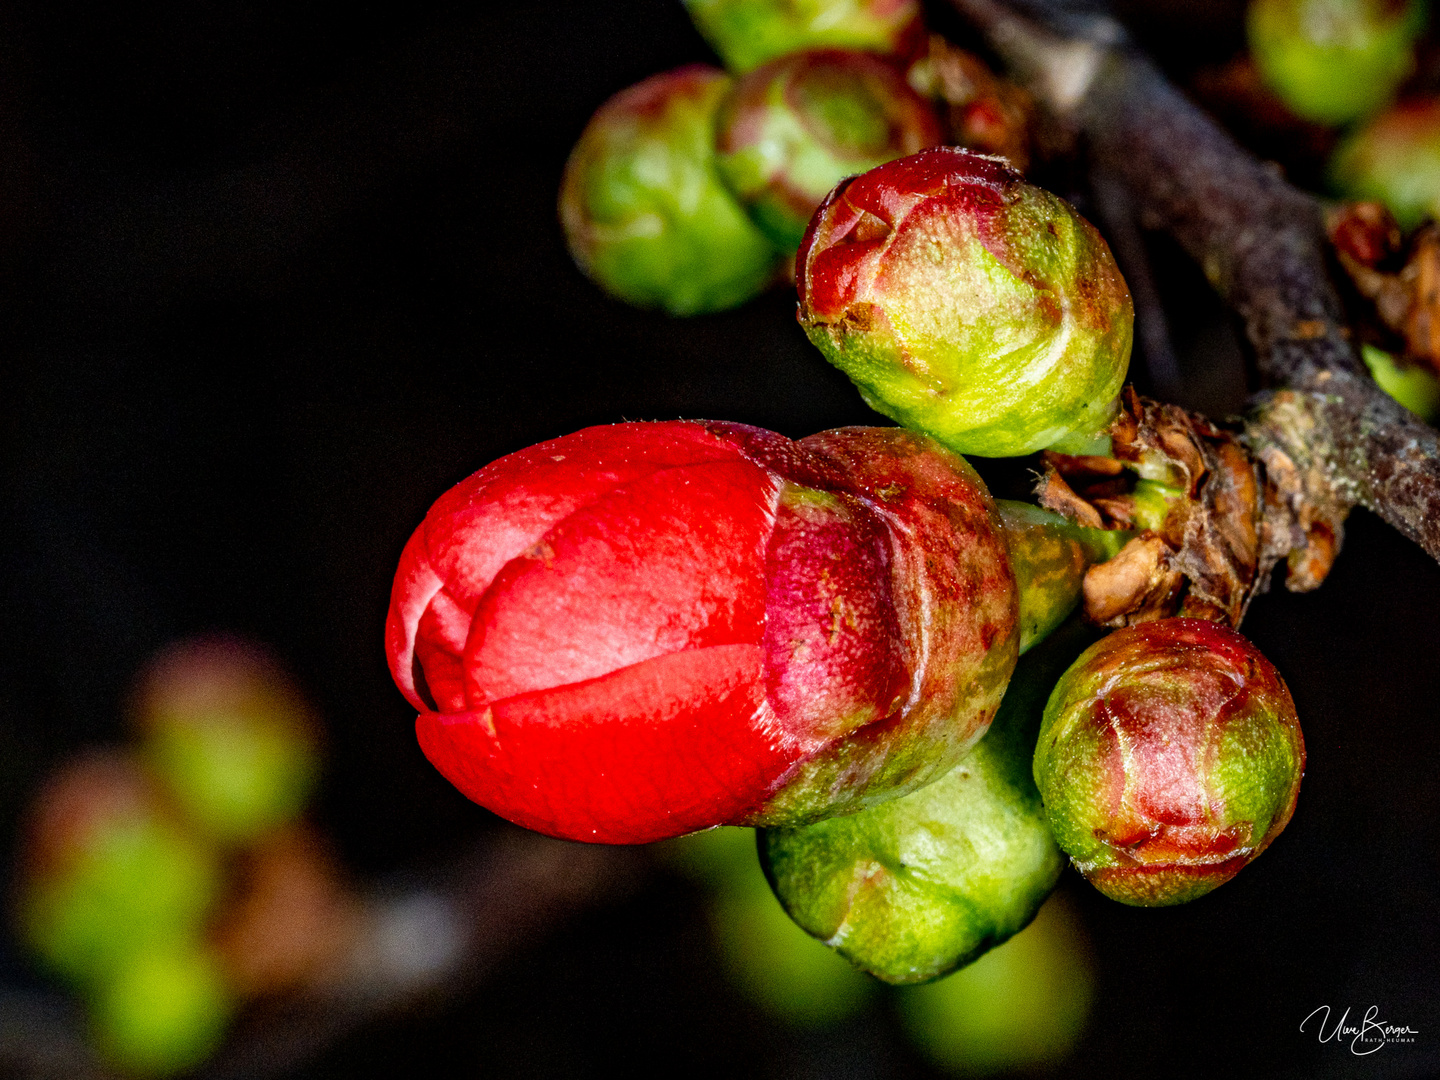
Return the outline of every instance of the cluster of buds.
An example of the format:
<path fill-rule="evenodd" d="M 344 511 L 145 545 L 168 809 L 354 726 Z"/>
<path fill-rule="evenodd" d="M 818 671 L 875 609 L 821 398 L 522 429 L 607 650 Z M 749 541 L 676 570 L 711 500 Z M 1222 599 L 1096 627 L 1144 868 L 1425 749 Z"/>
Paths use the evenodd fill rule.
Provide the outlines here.
<path fill-rule="evenodd" d="M 17 905 L 21 934 L 43 965 L 70 984 L 85 1000 L 96 1045 L 109 1063 L 131 1075 L 163 1075 L 190 1069 L 216 1048 L 234 1011 L 248 998 L 294 988 L 345 947 L 350 906 L 319 840 L 297 821 L 316 778 L 318 759 L 313 718 L 299 690 L 266 650 L 238 639 L 218 637 L 181 642 L 158 655 L 142 678 L 133 709 L 139 744 L 133 750 L 96 751 L 67 762 L 43 785 L 32 805 L 20 853 Z"/>
<path fill-rule="evenodd" d="M 905 426 L 829 431 L 797 441 L 744 425 L 696 422 L 622 424 L 585 430 L 496 460 L 441 497 L 403 550 L 385 640 L 393 678 L 417 712 L 417 738 L 430 761 L 468 797 L 526 828 L 603 844 L 647 842 L 724 824 L 762 825 L 761 851 L 772 886 L 795 921 L 879 978 L 899 983 L 935 978 L 1023 929 L 1055 884 L 1066 853 L 1101 890 L 1128 903 L 1175 904 L 1215 887 L 1271 842 L 1292 813 L 1304 755 L 1292 704 L 1273 668 L 1234 631 L 1173 612 L 1236 623 L 1274 560 L 1250 459 L 1227 433 L 1120 396 L 1133 338 L 1130 293 L 1102 236 L 1065 201 L 1030 184 L 1003 158 L 942 146 L 936 116 L 882 56 L 836 51 L 841 44 L 894 55 L 915 24 L 911 4 L 828 3 L 834 37 L 794 32 L 807 4 L 696 0 L 687 6 L 740 80 L 703 68 L 657 77 L 602 108 L 568 166 L 561 210 L 578 261 L 615 293 L 644 298 L 622 282 L 684 247 L 698 267 L 683 303 L 656 285 L 645 300 L 679 313 L 721 307 L 711 274 L 742 273 L 753 290 L 773 255 L 726 259 L 704 230 L 754 222 L 778 249 L 794 247 L 801 327 L 873 407 Z M 910 83 L 950 105 L 950 123 L 1023 151 L 1028 103 L 980 77 L 960 54 L 934 44 Z M 596 209 L 641 173 L 634 161 L 675 162 L 665 125 L 683 126 L 689 212 L 727 188 L 740 202 L 701 226 L 686 225 L 674 190 L 630 201 L 633 217 L 602 220 Z M 1011 457 L 1042 450 L 1053 465 L 1041 507 L 996 503 L 959 453 Z M 1328 518 L 1301 525 L 1295 581 L 1319 581 L 1338 542 Z M 1129 627 L 1087 651 L 1046 694 L 1094 631 L 1067 617 L 1083 601 L 1090 622 Z M 603 148 L 625 124 L 637 131 L 632 158 Z M 1106 475 L 1078 492 L 1066 481 L 1089 467 Z M 1009 688 L 1018 654 L 1043 641 Z M 672 110 L 666 80 L 692 102 Z"/>
<path fill-rule="evenodd" d="M 686 7 L 730 71 L 695 65 L 655 76 L 618 94 L 598 109 L 570 156 L 560 196 L 560 217 L 576 264 L 610 294 L 633 304 L 682 316 L 720 310 L 743 302 L 780 277 L 777 267 L 790 267 L 815 209 L 838 182 L 880 165 L 940 144 L 945 138 L 1006 157 L 1023 170 L 1029 161 L 1032 108 L 1023 92 L 993 75 L 980 59 L 926 35 L 915 0 L 691 0 Z M 935 110 L 944 106 L 946 125 Z"/>

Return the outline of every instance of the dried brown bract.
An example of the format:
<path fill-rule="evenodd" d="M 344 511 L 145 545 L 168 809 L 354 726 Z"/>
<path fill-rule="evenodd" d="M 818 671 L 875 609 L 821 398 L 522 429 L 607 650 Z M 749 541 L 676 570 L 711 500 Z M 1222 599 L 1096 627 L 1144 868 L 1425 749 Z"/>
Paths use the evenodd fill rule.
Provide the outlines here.
<path fill-rule="evenodd" d="M 1326 213 L 1327 230 L 1337 258 L 1361 297 L 1373 304 L 1374 316 L 1383 329 L 1380 336 L 1391 335 L 1399 342 L 1385 341 L 1387 345 L 1396 345 L 1405 358 L 1440 373 L 1440 229 L 1433 223 L 1424 224 L 1406 242 L 1390 213 L 1378 202 L 1340 204 Z"/>
<path fill-rule="evenodd" d="M 1302 468 L 1273 439 L 1255 438 L 1253 451 L 1239 436 L 1181 408 L 1145 399 L 1127 386 L 1120 415 L 1112 428 L 1113 458 L 1084 458 L 1045 454 L 1047 469 L 1036 492 L 1042 505 L 1091 527 L 1134 528 L 1139 532 L 1115 558 L 1089 569 L 1084 584 L 1085 612 L 1090 621 L 1115 628 L 1179 614 L 1238 626 L 1252 598 L 1267 588 L 1270 569 L 1283 557 L 1289 561 L 1287 587 L 1298 592 L 1313 588 L 1324 578 L 1339 547 L 1344 510 L 1316 498 Z"/>

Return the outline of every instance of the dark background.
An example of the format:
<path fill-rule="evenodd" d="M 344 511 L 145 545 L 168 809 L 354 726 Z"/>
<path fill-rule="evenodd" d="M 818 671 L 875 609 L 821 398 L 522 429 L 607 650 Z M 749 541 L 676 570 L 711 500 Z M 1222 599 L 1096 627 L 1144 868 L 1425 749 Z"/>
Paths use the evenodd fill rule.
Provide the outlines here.
<path fill-rule="evenodd" d="M 682 417 L 740 420 L 795 435 L 876 418 L 801 336 L 783 290 L 726 314 L 678 322 L 608 301 L 568 261 L 553 207 L 561 166 L 591 111 L 611 93 L 656 71 L 711 56 L 676 0 L 479 5 L 381 2 L 355 7 L 233 0 L 98 5 L 22 0 L 0 9 L 0 857 L 8 864 L 19 813 L 44 770 L 81 744 L 123 739 L 122 703 L 134 673 L 153 650 L 179 635 L 224 627 L 274 642 L 327 717 L 329 757 L 317 814 L 358 876 L 379 876 L 445 857 L 494 824 L 431 771 L 413 742 L 412 714 L 386 673 L 381 634 L 391 573 L 408 534 L 443 489 L 497 456 L 592 423 Z M 1440 1074 L 1440 785 L 1439 567 L 1364 511 L 1354 514 L 1332 579 L 1311 596 L 1277 592 L 1256 602 L 1244 629 L 1289 680 L 1305 728 L 1310 761 L 1296 819 L 1263 860 L 1217 893 L 1180 910 L 1132 911 L 1070 881 L 1095 945 L 1100 995 L 1088 1037 L 1066 1076 L 1423 1076 Z M 515 953 L 470 994 L 347 1036 L 297 1076 L 588 1076 L 599 1072 L 892 1077 L 927 1074 L 882 1004 L 836 1032 L 794 1035 L 729 993 L 707 946 L 697 889 L 665 874 Z M 1196 270 L 1159 239 L 1151 247 L 1186 380 L 1182 403 L 1224 414 L 1243 400 L 1243 362 L 1233 330 Z M 1139 34 L 1180 74 L 1240 46 L 1239 4 L 1172 3 L 1129 10 Z M 1296 1029 L 1321 1004 L 1380 1012 L 1421 1035 L 1363 1060 Z M 43 986 L 12 939 L 1 937 L 0 986 Z"/>

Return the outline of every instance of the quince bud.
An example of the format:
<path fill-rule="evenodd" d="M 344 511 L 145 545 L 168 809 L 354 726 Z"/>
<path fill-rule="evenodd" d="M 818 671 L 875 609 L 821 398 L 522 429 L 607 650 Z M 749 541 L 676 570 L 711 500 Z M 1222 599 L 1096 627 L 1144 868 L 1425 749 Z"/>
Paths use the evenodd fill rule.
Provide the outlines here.
<path fill-rule="evenodd" d="M 720 108 L 717 140 L 718 162 L 722 177 L 762 230 L 781 250 L 796 251 L 816 208 L 839 180 L 940 143 L 944 134 L 930 104 L 913 91 L 895 68 L 875 56 L 859 52 L 831 49 L 789 55 L 769 63 L 741 78 Z"/>
<path fill-rule="evenodd" d="M 759 293 L 775 276 L 778 253 L 725 188 L 716 169 L 713 140 L 715 113 L 731 82 L 722 71 L 702 65 L 692 65 L 652 77 L 615 95 L 596 111 L 566 163 L 558 208 L 570 250 L 579 268 L 614 296 L 642 307 L 659 307 L 674 315 L 690 315 L 733 307 Z"/>
<path fill-rule="evenodd" d="M 1015 593 L 999 524 L 984 484 L 962 459 L 922 436 L 892 428 L 840 429 L 798 441 L 741 425 L 673 422 L 593 428 L 522 451 L 489 465 L 438 500 L 401 555 L 387 628 L 387 650 L 394 679 L 420 713 L 416 728 L 424 753 L 464 794 L 517 823 L 555 836 L 609 843 L 646 842 L 720 824 L 800 823 L 865 806 L 925 784 L 957 762 L 988 726 L 1016 660 Z"/>
<path fill-rule="evenodd" d="M 1111 634 L 1087 650 L 1059 680 L 1046 708 L 1034 759 L 1034 773 L 1056 839 L 1091 883 L 1112 899 L 1141 907 L 1187 903 L 1230 879 L 1280 833 L 1293 813 L 1304 765 L 1304 743 L 1290 694 L 1273 666 L 1245 638 L 1221 624 L 1178 617 L 1144 623 Z"/>
<path fill-rule="evenodd" d="M 921 50 L 926 39 L 919 0 L 683 0 L 692 20 L 729 69 L 744 73 L 778 57 L 805 50 L 829 47 L 868 51 L 904 59 Z"/>
<path fill-rule="evenodd" d="M 266 648 L 237 638 L 217 636 L 180 641 L 153 658 L 142 679 L 135 705 L 135 720 L 142 736 L 145 761 L 170 796 L 201 829 L 222 842 L 242 845 L 299 816 L 320 772 L 315 720 L 299 689 Z"/>
<path fill-rule="evenodd" d="M 1400 226 L 1408 232 L 1427 218 L 1440 219 L 1440 100 L 1431 98 L 1402 102 L 1378 116 L 1354 133 L 1339 147 L 1330 164 L 1330 180 L 1336 191 L 1348 199 L 1381 201 L 1390 211 Z"/>
<path fill-rule="evenodd" d="M 1056 883 L 1065 861 L 1052 836 L 1029 767 L 1045 699 L 1056 677 L 1094 633 L 1075 622 L 1020 661 L 990 731 L 953 770 L 923 789 L 863 811 L 803 827 L 764 830 L 759 839 L 761 857 L 778 898 L 795 921 L 860 967 L 888 983 L 910 983 L 934 978 L 969 962 L 1026 926 Z"/>
<path fill-rule="evenodd" d="M 1414 67 L 1413 45 L 1425 26 L 1424 0 L 1253 0 L 1247 12 L 1246 27 L 1251 53 L 1263 80 L 1297 115 L 1320 124 L 1338 125 L 1363 116 L 1382 106 Z"/>
<path fill-rule="evenodd" d="M 1111 422 L 1131 350 L 1133 311 L 1127 287 L 1103 238 L 1062 199 L 1028 184 L 1002 160 L 954 148 L 937 148 L 886 164 L 840 184 L 817 211 L 797 257 L 798 318 L 812 342 L 853 380 L 871 407 L 966 454 L 1013 457 L 1047 447 L 1078 452 Z"/>
<path fill-rule="evenodd" d="M 32 810 L 21 859 L 20 915 L 23 934 L 50 967 L 80 985 L 93 985 L 128 963 L 132 957 L 197 939 L 222 884 L 218 853 L 170 815 L 140 768 L 125 755 L 95 753 L 70 762 L 43 786 Z"/>

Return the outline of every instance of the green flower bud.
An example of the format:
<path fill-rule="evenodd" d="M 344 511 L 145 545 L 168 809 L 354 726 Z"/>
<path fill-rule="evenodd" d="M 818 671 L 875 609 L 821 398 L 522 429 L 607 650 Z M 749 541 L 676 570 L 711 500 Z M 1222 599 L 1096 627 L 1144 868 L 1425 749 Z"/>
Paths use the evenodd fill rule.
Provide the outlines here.
<path fill-rule="evenodd" d="M 797 257 L 798 318 L 813 343 L 854 381 L 871 407 L 966 454 L 1014 457 L 1047 447 L 1078 452 L 1110 423 L 1131 350 L 1133 311 L 1127 287 L 1100 233 L 1060 198 L 1028 184 L 1003 161 L 954 148 L 938 148 L 886 164 L 838 186 L 818 211 Z"/>
<path fill-rule="evenodd" d="M 910 88 L 896 68 L 869 54 L 832 49 L 790 55 L 764 65 L 739 80 L 720 108 L 717 139 L 718 165 L 723 178 L 766 235 L 784 251 L 796 251 L 815 208 L 841 179 L 941 143 L 943 132 L 931 106 Z"/>
<path fill-rule="evenodd" d="M 905 57 L 917 51 L 925 40 L 919 0 L 684 0 L 685 6 L 698 29 L 730 69 L 742 73 L 778 57 L 805 50 L 834 47 Z"/>
<path fill-rule="evenodd" d="M 1055 677 L 1092 634 L 1074 622 L 1021 661 L 989 733 L 954 770 L 920 790 L 866 810 L 803 827 L 765 830 L 760 834 L 760 853 L 777 896 L 795 921 L 863 969 L 891 984 L 932 979 L 971 961 L 1026 926 L 1053 887 L 1063 867 L 1063 857 L 1053 841 L 1028 765 L 1043 704 Z"/>
<path fill-rule="evenodd" d="M 245 641 L 219 637 L 185 641 L 165 651 L 151 664 L 138 695 L 136 720 L 142 734 L 147 764 L 191 820 L 217 839 L 232 843 L 250 842 L 267 830 L 298 818 L 319 774 L 319 763 L 314 720 L 298 689 L 269 652 Z"/>
<path fill-rule="evenodd" d="M 187 947 L 137 954 L 111 975 L 93 996 L 91 1020 L 95 1039 L 105 1059 L 126 1073 L 150 1076 L 170 1075 L 198 1065 L 219 1045 L 235 1004 L 214 958 L 198 944 Z"/>
<path fill-rule="evenodd" d="M 1402 102 L 1375 118 L 1340 145 L 1330 164 L 1330 180 L 1336 192 L 1347 199 L 1382 201 L 1405 231 L 1411 230 L 1427 218 L 1440 219 L 1440 99 L 1431 98 Z"/>
<path fill-rule="evenodd" d="M 1247 12 L 1246 27 L 1251 53 L 1265 83 L 1299 116 L 1319 123 L 1337 125 L 1361 117 L 1383 105 L 1414 67 L 1413 45 L 1425 26 L 1424 0 L 1253 0 Z"/>
<path fill-rule="evenodd" d="M 592 117 L 566 164 L 558 206 L 570 251 L 580 269 L 612 295 L 641 307 L 659 307 L 674 315 L 690 315 L 733 307 L 759 293 L 775 276 L 778 253 L 725 188 L 715 167 L 714 140 L 715 113 L 731 82 L 721 71 L 701 65 L 692 65 L 652 77 L 612 97 Z"/>
<path fill-rule="evenodd" d="M 1427 422 L 1433 422 L 1440 413 L 1440 381 L 1432 371 L 1417 364 L 1401 366 L 1392 355 L 1367 343 L 1362 345 L 1362 356 L 1376 383 L 1395 400 Z"/>
<path fill-rule="evenodd" d="M 1081 600 L 1084 575 L 1090 565 L 1113 558 L 1133 534 L 1127 531 L 1095 529 L 1079 526 L 1060 515 L 1021 501 L 995 500 L 1002 522 L 1019 595 L 1020 654 L 1024 653 L 1061 625 Z"/>
<path fill-rule="evenodd" d="M 199 934 L 220 887 L 219 855 L 165 813 L 142 772 L 127 757 L 95 755 L 74 761 L 46 783 L 35 803 L 23 850 L 19 908 L 22 933 L 46 964 L 74 982 L 86 985 L 108 977 L 135 956 L 193 939 Z"/>
<path fill-rule="evenodd" d="M 1271 664 L 1242 635 L 1216 623 L 1180 618 L 1149 622 L 1114 632 L 1087 650 L 1061 678 L 1047 704 L 1034 758 L 1034 772 L 1056 840 L 1091 883 L 1112 899 L 1141 907 L 1189 902 L 1230 879 L 1277 836 L 1293 814 L 1305 758 L 1303 739 L 1289 692 Z"/>

